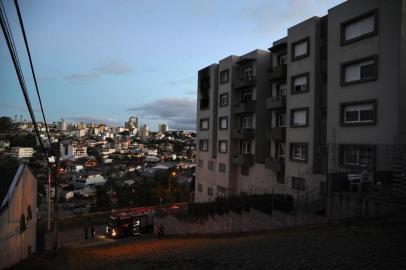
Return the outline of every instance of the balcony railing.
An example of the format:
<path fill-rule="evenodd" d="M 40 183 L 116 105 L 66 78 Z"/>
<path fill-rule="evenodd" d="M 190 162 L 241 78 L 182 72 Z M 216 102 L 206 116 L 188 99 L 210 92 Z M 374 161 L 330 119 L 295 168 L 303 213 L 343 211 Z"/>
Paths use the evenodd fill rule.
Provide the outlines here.
<path fill-rule="evenodd" d="M 254 163 L 254 155 L 250 154 L 237 154 L 232 157 L 232 163 L 237 165 L 248 166 L 252 166 Z"/>
<path fill-rule="evenodd" d="M 267 98 L 266 106 L 268 110 L 272 110 L 277 109 L 286 108 L 286 96 L 273 96 Z"/>
<path fill-rule="evenodd" d="M 243 75 L 237 80 L 236 81 L 234 86 L 235 88 L 239 88 L 252 87 L 256 85 L 256 76 L 250 75 Z"/>
<path fill-rule="evenodd" d="M 265 160 L 265 166 L 268 170 L 269 169 L 273 170 L 277 172 L 282 172 L 285 168 L 285 163 L 284 159 L 280 158 L 268 157 Z"/>
<path fill-rule="evenodd" d="M 255 137 L 255 129 L 249 128 L 242 128 L 240 129 L 233 129 L 232 134 L 233 138 L 236 139 L 254 139 Z"/>
<path fill-rule="evenodd" d="M 272 67 L 270 70 L 269 76 L 269 80 L 277 80 L 286 79 L 287 70 L 287 66 L 286 64 L 282 64 L 275 67 Z"/>
<path fill-rule="evenodd" d="M 237 114 L 246 113 L 254 113 L 255 111 L 255 101 L 250 101 L 252 102 L 241 102 L 234 107 L 233 108 L 233 113 Z"/>

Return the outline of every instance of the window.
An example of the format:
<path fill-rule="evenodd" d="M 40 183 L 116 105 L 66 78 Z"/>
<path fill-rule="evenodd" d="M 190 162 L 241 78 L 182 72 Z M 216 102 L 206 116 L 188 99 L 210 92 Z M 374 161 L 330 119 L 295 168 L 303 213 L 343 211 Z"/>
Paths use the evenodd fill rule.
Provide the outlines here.
<path fill-rule="evenodd" d="M 220 72 L 220 83 L 223 84 L 229 82 L 229 70 L 227 69 L 225 70 Z"/>
<path fill-rule="evenodd" d="M 226 171 L 226 164 L 222 163 L 219 163 L 219 172 L 225 173 Z"/>
<path fill-rule="evenodd" d="M 249 176 L 249 167 L 247 166 L 241 166 L 241 175 Z"/>
<path fill-rule="evenodd" d="M 293 109 L 292 108 L 290 118 L 291 116 L 291 127 L 304 127 L 308 126 L 308 108 L 299 108 L 297 109 Z"/>
<path fill-rule="evenodd" d="M 198 167 L 202 168 L 203 166 L 203 160 L 199 159 L 198 160 Z"/>
<path fill-rule="evenodd" d="M 252 154 L 251 153 L 251 142 L 241 142 L 241 154 L 246 155 Z"/>
<path fill-rule="evenodd" d="M 377 80 L 377 55 L 367 57 L 344 63 L 341 66 L 341 85 L 348 85 L 370 81 Z"/>
<path fill-rule="evenodd" d="M 241 102 L 244 103 L 250 103 L 252 100 L 252 92 L 250 91 L 244 91 L 246 92 L 242 92 L 241 97 Z"/>
<path fill-rule="evenodd" d="M 276 126 L 279 127 L 285 127 L 286 125 L 286 113 L 277 113 L 276 116 Z"/>
<path fill-rule="evenodd" d="M 284 160 L 285 158 L 285 143 L 277 143 L 276 148 L 276 157 L 280 160 Z"/>
<path fill-rule="evenodd" d="M 349 20 L 341 24 L 341 44 L 346 45 L 377 34 L 378 28 L 378 10 L 374 10 L 355 18 Z"/>
<path fill-rule="evenodd" d="M 292 94 L 297 94 L 309 91 L 309 73 L 307 73 L 298 75 L 292 77 L 291 82 L 291 90 Z"/>
<path fill-rule="evenodd" d="M 299 177 L 292 177 L 292 189 L 300 191 L 305 191 L 305 178 Z"/>
<path fill-rule="evenodd" d="M 287 60 L 287 55 L 285 54 L 280 54 L 282 55 L 278 55 L 278 65 L 281 65 L 286 64 Z"/>
<path fill-rule="evenodd" d="M 220 140 L 219 142 L 219 146 L 218 146 L 219 148 L 219 152 L 222 153 L 227 153 L 227 141 L 223 140 Z"/>
<path fill-rule="evenodd" d="M 246 117 L 242 117 L 241 120 L 241 128 L 245 129 L 249 129 L 252 128 L 252 118 L 248 116 Z"/>
<path fill-rule="evenodd" d="M 209 107 L 209 103 L 210 101 L 209 96 L 210 82 L 210 78 L 208 77 L 200 80 L 200 88 L 199 86 L 200 92 L 200 109 L 203 110 L 208 109 Z"/>
<path fill-rule="evenodd" d="M 200 151 L 204 151 L 207 152 L 208 150 L 208 140 L 200 140 L 199 143 L 199 149 Z"/>
<path fill-rule="evenodd" d="M 370 100 L 372 101 L 367 101 L 347 103 L 341 104 L 341 125 L 350 125 L 348 126 L 355 125 L 375 125 L 377 116 L 377 104 L 376 100 Z"/>
<path fill-rule="evenodd" d="M 296 61 L 304 58 L 308 56 L 309 56 L 309 37 L 306 38 L 293 43 L 292 43 L 291 47 L 292 61 Z"/>
<path fill-rule="evenodd" d="M 208 187 L 207 189 L 207 193 L 209 196 L 213 196 L 213 188 L 212 187 Z"/>
<path fill-rule="evenodd" d="M 248 66 L 241 68 L 241 80 L 251 80 L 255 79 L 253 77 L 253 67 L 251 66 Z"/>
<path fill-rule="evenodd" d="M 228 93 L 224 93 L 226 94 L 221 94 L 220 97 L 220 102 L 219 100 L 220 106 L 221 107 L 229 106 L 228 105 Z"/>
<path fill-rule="evenodd" d="M 367 145 L 342 145 L 341 148 L 341 164 L 347 166 L 372 167 L 371 166 L 373 165 L 375 153 L 375 146 Z"/>
<path fill-rule="evenodd" d="M 202 184 L 198 183 L 197 188 L 199 192 L 202 192 L 203 191 L 203 187 Z"/>
<path fill-rule="evenodd" d="M 209 128 L 209 119 L 201 119 L 200 122 L 200 130 L 208 130 Z"/>
<path fill-rule="evenodd" d="M 294 161 L 299 161 L 306 162 L 307 160 L 307 152 L 308 147 L 307 143 L 291 143 L 290 148 L 290 159 Z"/>
<path fill-rule="evenodd" d="M 208 161 L 208 170 L 214 170 L 214 162 L 212 161 Z"/>
<path fill-rule="evenodd" d="M 277 88 L 277 95 L 278 97 L 282 97 L 285 98 L 287 93 L 287 87 L 286 83 L 282 84 L 279 84 Z"/>
<path fill-rule="evenodd" d="M 224 130 L 228 129 L 228 118 L 226 117 L 220 117 L 219 120 L 219 128 L 220 130 Z"/>

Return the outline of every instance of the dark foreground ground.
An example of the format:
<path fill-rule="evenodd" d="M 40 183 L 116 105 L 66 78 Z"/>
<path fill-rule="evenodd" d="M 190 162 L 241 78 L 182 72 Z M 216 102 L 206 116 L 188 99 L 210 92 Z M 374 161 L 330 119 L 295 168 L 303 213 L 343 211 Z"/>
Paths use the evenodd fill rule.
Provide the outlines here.
<path fill-rule="evenodd" d="M 18 265 L 18 269 L 161 269 L 291 269 L 406 269 L 406 226 L 404 222 L 398 223 L 376 222 L 364 224 L 345 224 L 320 227 L 289 229 L 257 234 L 208 237 L 174 237 L 162 239 L 157 239 L 151 235 L 137 238 L 129 238 L 111 242 L 96 246 L 63 249 L 55 256 L 48 253 L 40 256 L 36 256 Z"/>

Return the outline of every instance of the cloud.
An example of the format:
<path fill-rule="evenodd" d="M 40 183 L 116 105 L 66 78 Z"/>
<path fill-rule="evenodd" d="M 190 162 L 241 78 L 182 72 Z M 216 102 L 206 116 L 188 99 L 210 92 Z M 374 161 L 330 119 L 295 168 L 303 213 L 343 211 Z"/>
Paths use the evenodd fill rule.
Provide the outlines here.
<path fill-rule="evenodd" d="M 95 80 L 104 75 L 115 75 L 113 76 L 130 74 L 133 70 L 133 68 L 127 64 L 115 61 L 109 63 L 92 68 L 91 71 L 84 72 L 80 73 L 74 73 L 70 75 L 64 77 L 64 81 L 65 80 L 71 83 L 86 83 Z"/>
<path fill-rule="evenodd" d="M 82 116 L 70 116 L 66 117 L 66 119 L 74 122 L 96 123 L 104 123 L 110 125 L 118 125 L 119 123 L 119 122 L 116 118 L 110 117 L 104 117 L 94 116 L 84 115 Z"/>
<path fill-rule="evenodd" d="M 171 128 L 176 129 L 180 129 L 195 130 L 196 126 L 196 100 L 188 98 L 163 98 L 158 100 L 147 103 L 140 106 L 129 108 L 126 110 L 136 112 L 146 120 L 157 120 L 168 123 Z"/>
<path fill-rule="evenodd" d="M 196 76 L 190 76 L 185 78 L 177 80 L 169 80 L 165 83 L 176 86 L 181 85 L 195 85 L 196 83 Z"/>

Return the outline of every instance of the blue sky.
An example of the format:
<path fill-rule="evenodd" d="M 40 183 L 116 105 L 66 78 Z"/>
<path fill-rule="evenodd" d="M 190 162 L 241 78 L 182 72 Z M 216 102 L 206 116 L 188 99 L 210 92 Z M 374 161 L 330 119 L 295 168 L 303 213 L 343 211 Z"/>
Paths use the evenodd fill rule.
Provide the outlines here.
<path fill-rule="evenodd" d="M 19 0 L 47 119 L 54 121 L 63 118 L 71 122 L 85 121 L 90 122 L 104 122 L 121 125 L 132 115 L 138 116 L 141 124 L 148 123 L 154 131 L 159 123 L 168 123 L 171 128 L 194 129 L 196 112 L 196 78 L 198 70 L 232 54 L 241 55 L 255 49 L 267 49 L 276 40 L 285 36 L 288 28 L 307 18 L 326 15 L 328 9 L 344 1 L 342 0 L 235 0 L 231 1 L 199 0 L 64 0 Z M 0 114 L 12 117 L 16 114 L 28 118 L 28 113 L 2 32 L 0 38 Z M 12 0 L 3 0 L 23 67 L 24 75 L 28 85 L 31 101 L 36 112 L 37 120 L 41 119 L 34 87 L 14 6 Z"/>

